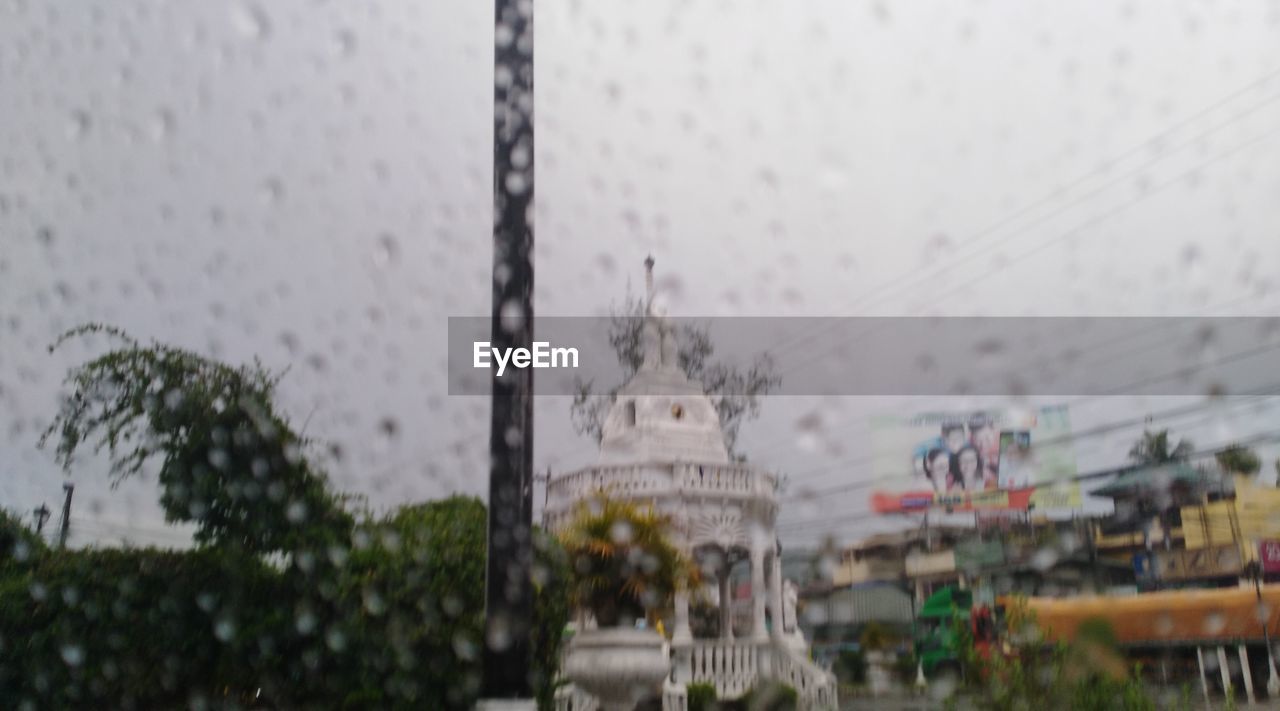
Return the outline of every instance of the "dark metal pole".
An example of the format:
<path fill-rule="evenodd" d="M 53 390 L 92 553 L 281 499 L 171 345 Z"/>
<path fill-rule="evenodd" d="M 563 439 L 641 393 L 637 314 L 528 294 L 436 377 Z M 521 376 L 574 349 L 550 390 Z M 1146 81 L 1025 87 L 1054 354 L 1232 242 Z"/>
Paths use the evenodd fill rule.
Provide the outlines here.
<path fill-rule="evenodd" d="M 532 430 L 533 371 L 529 368 L 508 368 L 502 377 L 492 376 L 492 397 L 486 588 L 486 616 L 482 697 L 487 699 L 532 698 L 527 640 L 533 611 L 531 578 Z M 491 345 L 499 349 L 533 347 L 533 285 L 531 209 L 534 183 L 533 156 L 533 0 L 495 0 L 494 245 L 493 290 Z"/>
<path fill-rule="evenodd" d="M 69 517 L 74 485 L 66 481 L 63 485 L 65 493 L 65 497 L 60 527 L 59 540 L 59 548 L 65 548 L 69 532 Z"/>
<path fill-rule="evenodd" d="M 34 509 L 34 513 L 36 520 L 36 532 L 38 536 L 42 533 L 43 526 L 51 515 L 50 509 L 43 502 L 38 508 Z"/>

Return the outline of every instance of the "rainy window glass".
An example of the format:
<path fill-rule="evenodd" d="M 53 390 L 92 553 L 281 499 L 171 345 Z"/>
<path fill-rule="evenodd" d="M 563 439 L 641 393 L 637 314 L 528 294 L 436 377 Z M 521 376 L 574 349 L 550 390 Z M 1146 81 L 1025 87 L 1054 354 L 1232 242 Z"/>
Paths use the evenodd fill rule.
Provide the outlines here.
<path fill-rule="evenodd" d="M 0 706 L 7 708 L 336 708 L 519 709 L 1182 708 L 1277 702 L 1280 586 L 1280 5 L 1124 3 L 624 2 L 620 0 L 93 2 L 0 1 Z"/>

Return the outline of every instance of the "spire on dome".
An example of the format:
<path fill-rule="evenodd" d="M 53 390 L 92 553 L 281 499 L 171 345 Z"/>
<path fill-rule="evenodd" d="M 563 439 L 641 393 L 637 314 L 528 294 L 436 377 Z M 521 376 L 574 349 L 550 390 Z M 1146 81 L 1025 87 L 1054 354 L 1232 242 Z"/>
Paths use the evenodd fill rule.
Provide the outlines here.
<path fill-rule="evenodd" d="M 644 263 L 645 269 L 645 282 L 646 294 L 645 309 L 646 315 L 651 315 L 653 302 L 655 293 L 654 289 L 653 272 L 655 261 L 651 254 L 646 259 Z"/>
<path fill-rule="evenodd" d="M 643 341 L 643 355 L 641 370 L 678 369 L 678 350 L 674 328 L 667 322 L 665 313 L 659 313 L 654 304 L 656 294 L 654 285 L 653 272 L 655 261 L 651 255 L 644 260 L 646 293 L 644 322 L 642 335 Z"/>

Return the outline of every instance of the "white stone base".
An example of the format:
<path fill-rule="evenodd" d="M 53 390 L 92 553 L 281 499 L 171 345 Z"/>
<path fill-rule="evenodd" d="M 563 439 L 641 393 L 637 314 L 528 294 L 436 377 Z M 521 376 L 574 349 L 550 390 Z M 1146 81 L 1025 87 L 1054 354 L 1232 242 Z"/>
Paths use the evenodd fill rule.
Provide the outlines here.
<path fill-rule="evenodd" d="M 536 711 L 536 701 L 532 699 L 481 699 L 476 702 L 475 711 Z"/>

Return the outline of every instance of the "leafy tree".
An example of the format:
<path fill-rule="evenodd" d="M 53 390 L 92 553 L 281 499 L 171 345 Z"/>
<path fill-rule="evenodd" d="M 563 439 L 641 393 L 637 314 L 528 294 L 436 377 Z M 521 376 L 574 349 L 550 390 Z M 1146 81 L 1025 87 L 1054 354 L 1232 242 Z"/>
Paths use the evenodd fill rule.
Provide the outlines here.
<path fill-rule="evenodd" d="M 196 541 L 230 545 L 257 552 L 292 550 L 305 544 L 330 543 L 344 538 L 352 522 L 329 490 L 324 474 L 313 467 L 303 453 L 307 442 L 291 429 L 286 418 L 275 410 L 273 399 L 279 376 L 258 365 L 234 367 L 185 350 L 154 343 L 145 346 L 117 329 L 92 323 L 67 332 L 51 347 L 51 351 L 71 338 L 104 333 L 123 344 L 71 371 L 66 381 L 72 390 L 40 441 L 55 440 L 58 460 L 69 471 L 76 455 L 92 441 L 93 453 L 106 448 L 111 458 L 110 474 L 115 484 L 155 463 L 166 520 L 196 523 Z"/>
<path fill-rule="evenodd" d="M 714 359 L 715 349 L 706 324 L 682 323 L 677 326 L 677 358 L 680 369 L 692 380 L 700 383 L 716 407 L 728 449 L 733 454 L 739 429 L 744 420 L 759 417 L 761 397 L 776 389 L 781 383 L 781 376 L 776 373 L 772 359 L 768 354 L 759 354 L 745 370 Z M 646 301 L 628 294 L 621 308 L 612 308 L 608 336 L 623 371 L 625 381 L 638 371 L 644 360 L 643 332 L 646 309 Z M 602 437 L 604 420 L 623 383 L 616 384 L 605 396 L 592 395 L 594 382 L 579 382 L 577 393 L 571 406 L 571 416 L 576 432 L 593 438 L 598 443 Z"/>
<path fill-rule="evenodd" d="M 1253 450 L 1243 445 L 1233 444 L 1216 453 L 1215 458 L 1221 468 L 1226 472 L 1250 475 L 1258 473 L 1261 468 L 1261 460 Z"/>
<path fill-rule="evenodd" d="M 1186 461 L 1194 450 L 1194 446 L 1188 439 L 1181 439 L 1176 446 L 1171 447 L 1171 441 L 1168 428 L 1157 432 L 1144 431 L 1141 437 L 1131 448 L 1128 455 L 1131 461 L 1140 465 L 1154 465 Z"/>

